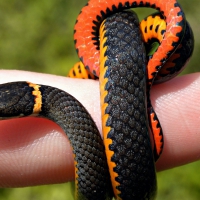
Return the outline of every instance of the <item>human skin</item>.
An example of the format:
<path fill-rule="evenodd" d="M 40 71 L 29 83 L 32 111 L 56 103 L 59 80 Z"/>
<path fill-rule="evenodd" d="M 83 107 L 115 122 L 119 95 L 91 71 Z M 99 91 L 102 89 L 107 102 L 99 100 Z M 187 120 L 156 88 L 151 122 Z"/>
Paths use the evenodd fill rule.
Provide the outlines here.
<path fill-rule="evenodd" d="M 74 166 L 71 148 L 68 140 L 65 134 L 58 125 L 48 120 L 41 118 L 27 117 L 0 121 L 0 187 L 17 187 L 37 185 L 59 183 L 70 181 L 74 179 Z M 197 73 L 180 77 L 162 84 L 153 86 L 151 93 L 152 104 L 156 112 L 162 126 L 164 135 L 164 149 L 162 154 L 156 165 L 157 171 L 168 169 L 198 160 L 200 157 L 200 110 L 199 102 L 200 98 L 200 73 Z M 0 83 L 16 81 L 29 81 L 35 83 L 48 85 L 56 87 L 66 91 L 78 99 L 89 112 L 96 123 L 101 134 L 101 120 L 99 96 L 99 85 L 98 81 L 89 80 L 73 79 L 52 75 L 27 72 L 10 70 L 1 70 L 0 75 Z"/>

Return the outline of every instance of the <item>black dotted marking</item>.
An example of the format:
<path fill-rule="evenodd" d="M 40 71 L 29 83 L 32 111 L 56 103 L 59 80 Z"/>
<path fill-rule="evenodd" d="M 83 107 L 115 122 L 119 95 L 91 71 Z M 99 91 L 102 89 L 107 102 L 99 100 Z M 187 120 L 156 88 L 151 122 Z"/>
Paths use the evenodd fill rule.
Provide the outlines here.
<path fill-rule="evenodd" d="M 156 34 L 157 33 L 159 28 L 159 25 L 157 25 L 155 29 Z M 161 34 L 162 36 L 162 33 Z"/>

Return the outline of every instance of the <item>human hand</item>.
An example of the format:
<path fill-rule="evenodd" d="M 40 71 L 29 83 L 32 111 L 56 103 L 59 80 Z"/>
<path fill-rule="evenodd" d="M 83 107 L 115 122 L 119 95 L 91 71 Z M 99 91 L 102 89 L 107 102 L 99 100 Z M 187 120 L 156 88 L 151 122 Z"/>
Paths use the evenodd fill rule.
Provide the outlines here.
<path fill-rule="evenodd" d="M 46 119 L 29 117 L 24 118 L 0 121 L 0 187 L 16 187 L 66 182 L 74 179 L 74 166 L 71 148 L 67 138 L 65 134 L 58 125 Z M 188 75 L 176 78 L 166 83 L 154 86 L 151 93 L 152 104 L 156 112 L 162 126 L 164 135 L 164 149 L 162 154 L 156 165 L 158 171 L 171 168 L 177 166 L 191 162 L 199 159 L 200 155 L 200 134 L 199 125 L 200 119 L 199 115 L 200 111 L 199 101 L 200 97 L 200 73 Z M 1 70 L 0 77 L 0 83 L 16 81 L 29 81 L 35 83 L 54 86 L 68 92 L 80 101 L 87 109 L 98 126 L 101 131 L 101 119 L 99 98 L 99 85 L 97 81 L 89 80 L 72 79 L 51 75 L 19 71 L 13 71 Z"/>

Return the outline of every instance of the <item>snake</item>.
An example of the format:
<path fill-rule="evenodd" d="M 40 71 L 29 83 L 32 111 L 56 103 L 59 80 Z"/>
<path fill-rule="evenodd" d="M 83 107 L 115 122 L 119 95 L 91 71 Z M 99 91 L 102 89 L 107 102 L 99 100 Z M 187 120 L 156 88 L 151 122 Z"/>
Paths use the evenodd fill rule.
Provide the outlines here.
<path fill-rule="evenodd" d="M 75 171 L 75 200 L 108 200 L 114 197 L 119 200 L 140 199 L 155 199 L 157 187 L 155 163 L 163 151 L 163 137 L 162 128 L 150 102 L 150 90 L 153 84 L 160 83 L 170 80 L 182 71 L 192 54 L 194 45 L 193 33 L 178 2 L 174 0 L 150 0 L 146 1 L 130 0 L 90 0 L 82 9 L 77 19 L 74 29 L 74 36 L 75 46 L 80 60 L 70 72 L 70 77 L 99 79 L 103 137 L 102 139 L 95 123 L 88 112 L 79 101 L 69 94 L 57 88 L 28 82 L 13 82 L 0 85 L 0 119 L 7 119 L 15 117 L 25 117 L 30 115 L 48 118 L 58 124 L 64 131 L 69 139 L 73 151 Z M 159 12 L 149 16 L 140 23 L 135 12 L 126 10 L 137 7 L 149 7 L 157 9 Z M 152 132 L 153 140 L 149 134 Z"/>

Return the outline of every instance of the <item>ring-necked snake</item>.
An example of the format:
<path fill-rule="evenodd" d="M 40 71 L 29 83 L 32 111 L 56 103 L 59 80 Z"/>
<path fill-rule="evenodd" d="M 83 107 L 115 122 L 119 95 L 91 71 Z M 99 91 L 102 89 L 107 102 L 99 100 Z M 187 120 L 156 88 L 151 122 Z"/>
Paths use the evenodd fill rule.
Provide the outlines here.
<path fill-rule="evenodd" d="M 156 192 L 156 177 L 154 163 L 162 152 L 163 142 L 162 130 L 150 102 L 150 87 L 155 82 L 159 83 L 170 79 L 179 73 L 192 54 L 194 41 L 192 32 L 178 3 L 174 0 L 127 1 L 123 0 L 90 0 L 82 10 L 77 19 L 74 36 L 77 51 L 82 63 L 77 64 L 71 72 L 71 76 L 77 76 L 81 69 L 87 68 L 91 73 L 85 77 L 95 78 L 99 76 L 101 97 L 102 124 L 104 144 L 95 124 L 86 110 L 74 97 L 56 88 L 25 82 L 14 82 L 0 85 L 0 117 L 4 119 L 12 117 L 19 117 L 33 115 L 43 116 L 52 120 L 62 127 L 69 138 L 73 149 L 75 164 L 76 199 L 84 200 L 89 199 L 111 199 L 113 195 L 112 188 L 116 198 L 124 200 L 135 199 L 154 199 Z M 153 7 L 161 12 L 148 17 L 139 24 L 136 14 L 129 11 L 121 12 L 122 10 L 135 7 Z M 153 134 L 154 156 L 152 151 L 149 125 Z M 152 50 L 157 41 L 159 44 L 157 49 Z M 148 122 L 147 111 L 149 116 Z"/>

